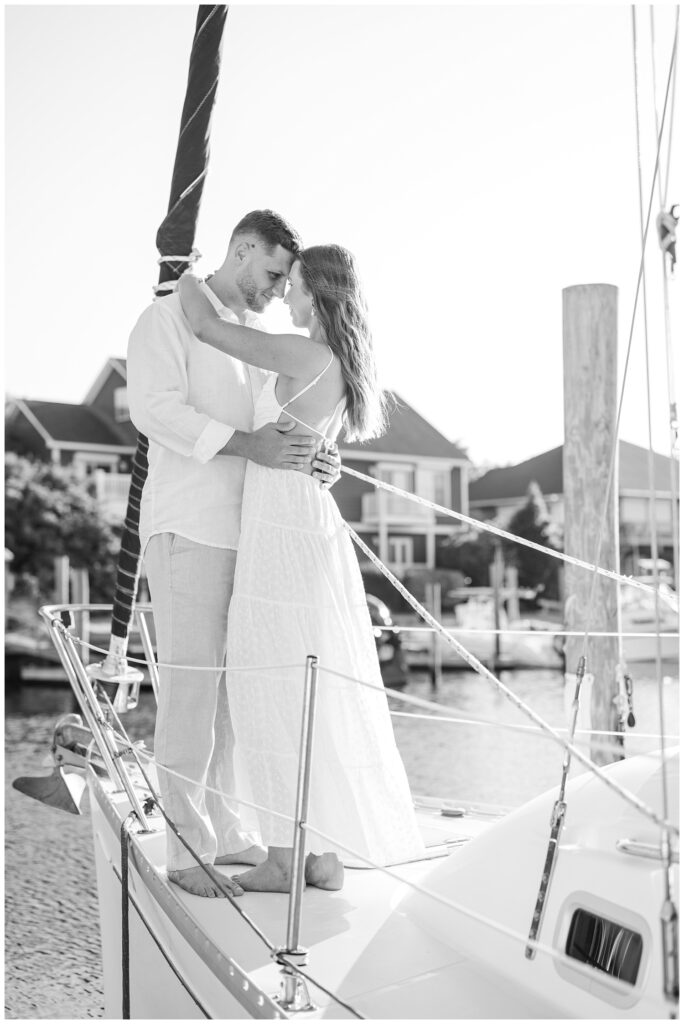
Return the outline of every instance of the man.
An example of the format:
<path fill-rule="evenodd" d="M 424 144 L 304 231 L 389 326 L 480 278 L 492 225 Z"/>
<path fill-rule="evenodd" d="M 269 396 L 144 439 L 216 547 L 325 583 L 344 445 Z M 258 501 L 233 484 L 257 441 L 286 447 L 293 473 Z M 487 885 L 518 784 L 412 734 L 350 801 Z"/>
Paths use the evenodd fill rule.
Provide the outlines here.
<path fill-rule="evenodd" d="M 313 458 L 321 480 L 332 483 L 339 475 L 339 456 L 315 455 L 316 439 L 293 431 L 296 422 L 269 424 L 252 433 L 253 402 L 267 375 L 197 341 L 184 318 L 177 293 L 158 300 L 143 312 L 130 337 L 127 360 L 128 391 L 131 420 L 149 439 L 149 472 L 141 499 L 140 538 L 153 608 L 161 677 L 154 749 L 164 810 L 205 864 L 258 863 L 266 857 L 255 836 L 241 830 L 239 814 L 227 799 L 204 788 L 234 794 L 233 738 L 229 714 L 224 666 L 227 617 L 235 569 L 246 458 L 270 467 L 296 470 Z M 280 216 L 268 210 L 248 213 L 233 230 L 226 259 L 205 287 L 209 298 L 225 319 L 259 327 L 257 318 L 274 296 L 283 297 L 287 277 L 301 244 L 298 235 Z M 222 896 L 221 891 L 171 832 L 167 829 L 168 873 L 170 880 L 197 895 Z M 221 877 L 222 883 L 240 896 L 240 885 Z"/>

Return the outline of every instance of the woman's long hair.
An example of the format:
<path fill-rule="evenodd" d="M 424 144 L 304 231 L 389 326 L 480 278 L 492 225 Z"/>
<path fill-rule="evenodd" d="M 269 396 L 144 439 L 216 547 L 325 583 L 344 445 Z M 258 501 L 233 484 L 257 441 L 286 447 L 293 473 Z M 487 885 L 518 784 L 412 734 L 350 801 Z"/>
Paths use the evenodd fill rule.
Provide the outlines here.
<path fill-rule="evenodd" d="M 339 358 L 346 387 L 345 439 L 351 441 L 360 441 L 381 435 L 387 428 L 387 400 L 378 383 L 365 299 L 361 289 L 354 259 L 351 253 L 339 245 L 331 244 L 310 247 L 302 250 L 298 256 L 302 278 L 307 291 L 311 294 L 316 314 L 327 341 L 335 355 Z"/>

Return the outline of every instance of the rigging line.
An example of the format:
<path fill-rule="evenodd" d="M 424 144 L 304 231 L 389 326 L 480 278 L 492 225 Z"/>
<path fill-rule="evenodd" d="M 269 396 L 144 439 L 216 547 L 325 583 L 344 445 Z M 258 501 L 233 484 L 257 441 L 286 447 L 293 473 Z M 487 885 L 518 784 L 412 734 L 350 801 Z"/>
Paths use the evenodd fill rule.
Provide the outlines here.
<path fill-rule="evenodd" d="M 643 278 L 643 306 L 644 328 L 647 419 L 647 428 L 649 445 L 648 458 L 649 501 L 650 546 L 653 563 L 654 609 L 656 632 L 656 676 L 659 681 L 662 675 L 662 665 L 660 632 L 659 579 L 657 565 L 658 554 L 657 535 L 655 528 L 655 476 L 652 429 L 650 353 L 646 266 L 644 267 Z M 639 90 L 636 15 L 635 7 L 632 5 L 632 26 L 636 136 L 640 227 L 642 237 L 644 232 L 640 115 L 639 110 Z M 664 813 L 667 817 L 667 801 L 665 797 Z M 656 110 L 656 126 L 660 125 Z M 664 731 L 664 720 L 660 726 Z M 660 165 L 658 171 L 660 179 Z"/>
<path fill-rule="evenodd" d="M 167 965 L 189 997 L 195 1004 L 205 1019 L 214 1019 L 202 1005 L 197 996 L 193 993 L 178 969 L 174 964 L 155 931 L 143 913 L 140 905 L 133 895 L 129 891 L 128 898 L 137 913 L 139 920 L 144 926 Z M 112 869 L 120 884 L 122 880 L 120 872 L 112 862 Z"/>
<path fill-rule="evenodd" d="M 386 697 L 393 699 L 405 704 L 433 711 L 445 711 L 449 716 L 453 713 L 453 708 L 437 701 L 433 701 L 396 691 L 389 692 L 384 691 Z M 379 693 L 384 692 L 374 683 L 356 678 L 319 665 L 319 672 L 325 672 Z M 493 725 L 519 730 L 539 731 L 538 726 L 529 726 L 510 724 L 503 724 L 484 719 L 462 719 L 464 723 L 470 721 L 474 724 Z M 577 730 L 580 734 L 623 737 L 624 733 L 607 730 Z M 629 736 L 642 738 L 657 739 L 660 734 L 643 734 L 630 732 Z M 548 724 L 548 728 L 558 736 L 569 731 L 566 727 L 554 728 Z M 447 720 L 443 715 L 433 715 L 432 719 Z M 667 739 L 678 740 L 678 735 L 668 735 Z"/>
<path fill-rule="evenodd" d="M 674 122 L 674 108 L 676 97 L 676 89 L 677 57 L 675 59 L 673 74 L 673 96 L 670 114 L 670 123 L 668 149 L 668 154 L 664 192 L 666 202 L 669 191 L 670 157 L 672 148 L 672 142 Z M 680 5 L 678 4 L 676 8 L 675 25 L 675 53 L 678 53 L 678 33 L 679 23 Z"/>
<path fill-rule="evenodd" d="M 541 738 L 546 738 L 536 726 L 518 725 L 512 723 L 498 722 L 494 720 L 465 718 L 441 715 L 430 715 L 413 712 L 390 711 L 391 716 L 425 721 L 488 727 L 518 732 L 523 732 Z M 626 733 L 607 730 L 593 730 L 576 730 L 575 735 L 592 737 L 594 735 L 624 739 Z M 659 739 L 660 734 L 652 734 L 634 733 L 630 731 L 626 738 L 633 739 Z M 555 730 L 559 735 L 570 732 L 567 728 L 559 728 Z M 668 740 L 678 741 L 680 737 L 676 735 L 667 735 Z M 616 744 L 610 744 L 611 749 L 615 748 Z"/>
<path fill-rule="evenodd" d="M 665 732 L 664 685 L 662 677 L 662 657 L 660 631 L 660 616 L 657 531 L 655 521 L 655 476 L 652 425 L 650 350 L 647 313 L 646 272 L 644 267 L 643 278 L 643 294 L 647 421 L 649 446 L 648 469 L 649 476 L 650 544 L 653 572 L 653 580 L 655 591 L 654 608 L 656 631 L 658 635 L 656 641 L 656 674 L 658 681 L 658 700 L 659 722 L 661 734 Z M 637 44 L 635 7 L 632 5 L 632 24 L 634 71 L 639 198 L 641 234 L 644 235 L 642 185 L 640 124 L 638 98 Z M 665 768 L 665 740 L 661 737 L 660 744 L 661 762 L 663 766 L 662 777 L 662 800 L 664 817 L 668 818 L 669 800 Z M 669 839 L 666 834 L 665 841 L 668 853 L 668 865 L 670 860 Z M 676 29 L 673 50 L 673 59 L 676 52 L 677 34 Z M 668 872 L 666 868 L 666 891 L 669 899 Z M 666 117 L 666 108 L 663 113 L 663 123 L 661 127 L 661 137 Z"/>
<path fill-rule="evenodd" d="M 673 538 L 673 566 L 674 578 L 678 580 L 680 559 L 679 546 L 679 528 L 677 504 L 677 487 L 676 456 L 678 448 L 678 423 L 677 400 L 674 382 L 675 373 L 671 334 L 669 292 L 669 281 L 666 262 L 667 255 L 663 249 L 661 257 L 663 288 L 666 368 L 668 393 L 670 440 L 670 466 L 669 464 L 671 522 Z"/>
<path fill-rule="evenodd" d="M 654 122 L 656 145 L 660 122 L 657 101 L 657 84 L 655 50 L 655 33 L 654 8 L 652 3 L 649 8 L 650 42 L 651 73 Z M 633 43 L 635 70 L 635 84 L 636 82 L 637 47 L 635 10 L 632 6 L 632 21 Z M 663 210 L 665 205 L 665 194 L 662 183 L 662 167 L 658 167 L 658 192 L 660 209 Z M 669 166 L 671 139 L 670 135 L 667 160 Z M 670 118 L 672 123 L 673 111 L 671 107 Z M 636 91 L 638 103 L 638 89 Z"/>
<path fill-rule="evenodd" d="M 185 671 L 222 673 L 227 672 L 284 671 L 303 667 L 299 664 L 284 664 L 261 666 L 198 666 L 161 662 L 154 662 L 157 668 L 175 669 Z M 550 637 L 577 637 L 584 636 L 585 632 L 557 630 L 478 629 L 454 627 L 450 633 L 481 635 L 502 635 L 529 636 L 542 639 Z M 428 627 L 394 625 L 390 627 L 374 627 L 384 632 L 434 633 L 434 628 Z M 75 634 L 69 634 L 76 645 L 92 652 L 102 654 L 106 653 L 105 649 L 84 640 Z M 631 632 L 626 635 L 630 638 L 654 638 L 659 634 L 648 632 Z M 613 631 L 588 632 L 589 637 L 613 637 L 622 635 Z M 126 662 L 136 665 L 148 666 L 147 659 L 126 655 Z M 660 634 L 674 640 L 680 636 L 679 631 L 667 631 Z"/>
<path fill-rule="evenodd" d="M 556 629 L 523 629 L 509 628 L 505 629 L 483 628 L 469 628 L 456 626 L 447 630 L 452 634 L 460 634 L 494 636 L 495 635 L 546 639 L 558 637 L 581 637 L 585 635 L 584 631 L 575 631 Z M 435 632 L 434 628 L 426 626 L 404 625 L 381 626 L 377 625 L 373 628 L 384 633 L 400 633 L 405 632 L 421 634 L 426 633 L 431 634 Z M 629 638 L 654 638 L 658 634 L 649 632 L 630 632 L 623 635 L 616 631 L 592 631 L 587 635 L 598 638 L 614 637 L 624 635 Z M 659 634 L 675 639 L 680 637 L 679 631 L 669 631 Z"/>
<path fill-rule="evenodd" d="M 422 715 L 415 712 L 389 711 L 392 716 L 425 721 L 486 727 L 525 733 L 545 738 L 545 734 L 536 726 L 517 725 L 513 723 L 505 723 L 487 719 L 463 718 L 439 714 Z M 158 763 L 153 756 L 136 745 L 139 756 L 165 773 L 220 797 L 229 798 L 239 804 L 281 819 L 293 824 L 295 819 L 290 816 L 244 800 L 199 780 L 193 779 Z M 402 699 L 414 706 L 434 710 L 451 711 L 449 706 L 434 702 L 392 693 L 388 697 Z M 578 730 L 575 735 L 624 738 L 625 733 L 607 730 L 590 730 Z M 631 740 L 646 740 L 659 739 L 659 734 L 636 733 L 631 731 L 627 736 Z M 378 692 L 378 688 L 373 684 L 346 676 L 341 677 Z M 115 738 L 127 747 L 131 745 L 130 740 L 126 735 L 114 732 Z M 678 742 L 680 737 L 675 734 L 666 734 L 667 741 Z M 558 736 L 568 732 L 568 728 L 553 729 Z"/>
<path fill-rule="evenodd" d="M 665 826 L 662 819 L 650 808 L 637 797 L 623 788 L 608 776 L 602 774 L 594 762 L 560 738 L 543 718 L 518 697 L 475 657 L 454 638 L 450 636 L 437 620 L 411 595 L 396 577 L 391 573 L 377 556 L 361 539 L 349 525 L 345 524 L 352 538 L 366 555 L 380 570 L 424 620 L 435 627 L 475 671 L 489 680 L 509 700 L 541 728 L 552 736 L 557 743 L 574 754 L 580 762 L 612 789 L 661 827 L 667 827 L 678 833 L 678 828 L 670 822 Z M 332 674 L 345 678 L 343 674 L 327 669 Z"/>
<path fill-rule="evenodd" d="M 663 116 L 659 132 L 654 171 L 651 184 L 645 230 L 642 230 L 640 263 L 632 311 L 627 349 L 616 416 L 606 492 L 603 510 L 599 523 L 599 535 L 588 603 L 587 622 L 587 630 L 591 610 L 595 599 L 597 575 L 600 571 L 598 567 L 608 510 L 611 491 L 617 484 L 615 471 L 619 441 L 619 429 L 626 388 L 627 376 L 634 335 L 639 296 L 645 272 L 645 252 L 648 230 L 651 220 L 653 202 L 660 160 L 660 153 L 671 88 L 674 65 L 677 47 L 677 36 L 676 31 L 669 67 L 663 110 Z M 586 654 L 587 640 L 585 636 L 584 646 Z M 634 20 L 634 6 L 632 6 L 632 17 Z"/>
<path fill-rule="evenodd" d="M 340 471 L 371 484 L 376 487 L 398 495 L 428 508 L 440 514 L 463 522 L 473 527 L 522 545 L 578 567 L 586 569 L 608 578 L 651 594 L 654 590 L 651 586 L 633 578 L 568 555 L 561 551 L 541 545 L 535 542 L 511 533 L 488 522 L 477 520 L 463 513 L 450 509 L 360 472 L 342 464 Z"/>
<path fill-rule="evenodd" d="M 159 662 L 155 662 L 157 668 L 173 669 L 190 672 L 210 672 L 218 674 L 229 672 L 282 671 L 296 669 L 303 669 L 302 663 L 277 665 L 255 666 L 198 666 Z M 92 644 L 73 634 L 69 634 L 74 643 L 83 648 L 98 653 L 107 653 L 101 648 Z M 126 655 L 126 662 L 146 666 L 148 665 L 147 659 L 133 657 Z"/>
<path fill-rule="evenodd" d="M 670 111 L 670 122 L 666 162 L 665 185 L 664 190 L 662 187 L 660 171 L 659 172 L 659 197 L 661 210 L 666 207 L 669 188 L 669 179 L 671 163 L 672 141 L 674 122 L 674 108 L 676 93 L 676 79 L 677 63 L 676 60 L 673 75 L 673 99 Z M 654 107 L 654 121 L 657 139 L 659 124 L 659 115 L 657 105 L 657 93 L 655 47 L 655 35 L 654 8 L 652 4 L 649 9 L 650 19 L 651 55 L 652 84 Z M 679 6 L 677 4 L 675 14 L 675 43 L 677 43 L 679 16 Z"/>
<path fill-rule="evenodd" d="M 494 920 L 427 888 L 420 884 L 410 880 L 390 868 L 376 863 L 308 823 L 302 823 L 302 828 L 314 834 L 328 842 L 332 842 L 345 851 L 363 862 L 368 866 L 384 874 L 410 888 L 421 895 L 425 896 L 446 907 L 461 913 L 472 920 L 517 941 L 528 944 L 528 937 L 500 922 Z M 536 940 L 529 943 L 539 951 L 547 954 L 554 959 L 565 960 L 565 953 Z"/>
<path fill-rule="evenodd" d="M 651 70 L 652 76 L 652 89 L 655 133 L 657 142 L 659 123 L 659 113 L 657 105 L 657 86 L 656 75 L 654 10 L 652 3 L 649 7 Z M 635 91 L 638 105 L 638 91 L 636 87 L 636 69 L 637 65 L 636 46 L 636 15 L 634 5 L 632 11 L 632 24 L 634 59 L 635 73 Z M 661 212 L 664 208 L 664 193 L 662 185 L 662 170 L 659 165 L 658 172 L 658 187 L 659 203 Z M 637 124 L 638 122 L 638 109 L 637 111 Z"/>
<path fill-rule="evenodd" d="M 493 681 L 505 696 L 512 700 L 516 707 L 538 724 L 540 729 L 563 749 L 575 755 L 580 762 L 605 785 L 661 828 L 666 828 L 679 835 L 678 826 L 662 818 L 658 814 L 635 795 L 608 776 L 602 773 L 602 768 L 562 738 L 556 730 L 547 723 L 522 701 L 474 658 L 472 666 L 480 674 Z M 390 695 L 395 699 L 419 706 L 451 711 L 449 707 L 397 692 Z M 375 684 L 357 679 L 319 664 L 319 672 L 325 672 L 329 674 L 367 688 L 373 689 L 377 692 L 378 688 Z"/>
<path fill-rule="evenodd" d="M 293 817 L 250 802 L 212 786 L 184 775 L 157 762 L 154 756 L 147 753 L 139 748 L 135 747 L 138 756 L 156 767 L 157 771 L 161 771 L 205 791 L 223 798 L 227 798 L 245 807 L 265 813 L 294 825 L 295 821 Z M 130 741 L 124 733 L 115 737 L 119 740 L 130 745 Z"/>
<path fill-rule="evenodd" d="M 671 334 L 669 291 L 669 276 L 667 270 L 667 253 L 662 249 L 661 256 L 664 314 L 666 367 L 668 391 L 670 440 L 670 489 L 671 519 L 673 539 L 673 570 L 675 579 L 679 579 L 679 526 L 676 494 L 677 490 L 676 468 L 674 462 L 678 446 L 678 426 L 677 403 L 674 381 L 675 376 Z M 670 114 L 670 123 L 665 190 L 660 197 L 661 212 L 666 208 L 669 185 L 670 165 L 676 96 L 676 84 L 677 62 L 676 60 L 673 75 L 673 97 Z M 656 130 L 658 125 L 658 113 L 655 101 L 655 62 L 654 43 L 655 37 L 653 11 L 651 6 L 651 51 L 653 78 L 654 105 Z M 675 18 L 675 32 L 678 33 L 679 15 L 679 6 L 677 6 Z"/>

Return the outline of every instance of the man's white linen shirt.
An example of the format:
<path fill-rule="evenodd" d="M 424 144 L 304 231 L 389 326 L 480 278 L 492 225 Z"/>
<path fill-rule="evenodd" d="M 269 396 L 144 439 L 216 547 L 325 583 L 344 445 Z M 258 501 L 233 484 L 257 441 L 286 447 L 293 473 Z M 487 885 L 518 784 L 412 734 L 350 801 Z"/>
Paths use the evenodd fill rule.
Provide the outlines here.
<path fill-rule="evenodd" d="M 131 419 L 136 428 L 149 439 L 149 473 L 143 489 L 139 531 L 142 552 L 151 536 L 168 531 L 208 546 L 237 549 L 240 529 L 241 505 L 246 462 L 242 457 L 217 455 L 236 430 L 252 431 L 255 399 L 269 374 L 200 342 L 193 334 L 184 315 L 176 292 L 157 300 L 142 313 L 130 336 L 127 355 L 127 388 Z M 237 318 L 206 285 L 205 292 L 223 319 L 238 323 Z M 245 319 L 249 326 L 260 327 L 259 320 L 248 312 Z"/>

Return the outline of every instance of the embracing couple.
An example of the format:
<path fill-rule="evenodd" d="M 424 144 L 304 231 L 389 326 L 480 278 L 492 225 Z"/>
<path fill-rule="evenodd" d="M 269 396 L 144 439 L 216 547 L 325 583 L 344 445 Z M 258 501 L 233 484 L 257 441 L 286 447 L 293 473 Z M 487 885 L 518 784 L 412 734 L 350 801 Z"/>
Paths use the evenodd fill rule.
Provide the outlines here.
<path fill-rule="evenodd" d="M 375 862 L 388 865 L 423 855 L 405 772 L 395 744 L 357 557 L 328 486 L 340 477 L 335 437 L 358 440 L 377 436 L 385 427 L 384 399 L 377 380 L 366 310 L 352 254 L 336 244 L 303 248 L 296 232 L 278 215 L 267 210 L 248 213 L 234 229 L 224 263 L 206 283 L 184 274 L 177 293 L 159 299 L 144 311 L 130 337 L 127 365 L 129 401 L 132 423 L 149 438 L 149 473 L 142 495 L 140 537 L 154 614 L 160 679 L 154 753 L 165 812 L 209 870 L 208 875 L 167 829 L 167 867 L 170 880 L 199 896 L 221 896 L 211 864 L 254 865 L 233 878 L 218 877 L 233 892 L 289 890 L 305 660 L 312 653 L 321 660 L 319 680 L 308 823 L 328 839 L 307 830 L 306 883 L 326 889 L 340 889 L 345 865 L 355 864 L 344 846 Z M 309 334 L 272 335 L 262 330 L 257 317 L 274 297 L 284 298 L 294 326 Z M 254 832 L 246 828 L 244 808 L 231 795 L 261 807 Z"/>

